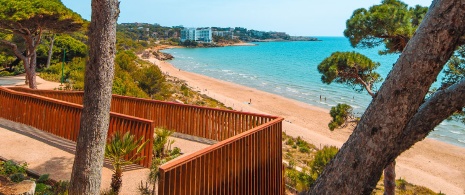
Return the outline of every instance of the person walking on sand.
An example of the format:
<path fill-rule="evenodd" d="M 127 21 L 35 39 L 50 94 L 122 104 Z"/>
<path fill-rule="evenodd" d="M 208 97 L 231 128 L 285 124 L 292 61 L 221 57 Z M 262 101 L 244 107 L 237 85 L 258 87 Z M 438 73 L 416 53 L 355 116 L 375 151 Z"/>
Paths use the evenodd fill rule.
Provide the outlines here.
<path fill-rule="evenodd" d="M 251 104 L 251 98 L 249 101 L 249 104 Z"/>

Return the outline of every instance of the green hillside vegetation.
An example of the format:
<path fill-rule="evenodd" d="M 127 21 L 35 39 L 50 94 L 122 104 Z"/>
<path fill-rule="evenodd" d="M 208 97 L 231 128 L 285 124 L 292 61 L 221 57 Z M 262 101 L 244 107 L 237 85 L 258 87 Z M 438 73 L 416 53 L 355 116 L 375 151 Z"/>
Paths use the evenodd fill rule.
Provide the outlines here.
<path fill-rule="evenodd" d="M 153 42 L 153 38 L 141 39 L 138 33 L 127 30 L 127 28 L 117 28 L 122 30 L 117 32 L 117 46 L 118 52 L 115 58 L 115 74 L 113 86 L 113 93 L 116 94 L 135 97 L 176 102 L 180 102 L 188 104 L 218 108 L 232 109 L 226 107 L 222 103 L 202 94 L 198 91 L 192 90 L 186 83 L 175 78 L 164 75 L 158 67 L 147 61 L 141 59 L 136 55 L 141 53 L 146 49 L 154 46 Z M 86 44 L 87 39 L 82 32 L 70 34 L 58 35 L 55 40 L 54 54 L 52 59 L 52 65 L 48 68 L 42 69 L 40 75 L 43 79 L 57 82 L 61 81 L 63 52 L 60 48 L 66 48 L 66 55 L 63 74 L 64 80 L 64 86 L 62 90 L 84 90 L 84 76 L 87 57 L 87 48 Z M 47 46 L 48 42 L 45 41 L 39 48 L 38 54 L 46 60 L 47 54 Z M 45 63 L 45 60 L 37 60 Z"/>

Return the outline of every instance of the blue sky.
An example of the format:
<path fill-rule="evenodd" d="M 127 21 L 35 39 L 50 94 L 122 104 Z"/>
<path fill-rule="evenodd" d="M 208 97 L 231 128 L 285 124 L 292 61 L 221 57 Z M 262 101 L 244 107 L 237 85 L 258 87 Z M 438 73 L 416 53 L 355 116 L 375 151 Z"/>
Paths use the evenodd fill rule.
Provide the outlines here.
<path fill-rule="evenodd" d="M 120 8 L 121 12 L 117 23 L 136 22 L 157 23 L 163 26 L 171 26 L 182 25 L 186 27 L 209 27 L 213 26 L 226 27 L 245 27 L 249 29 L 268 31 L 279 31 L 286 32 L 292 35 L 317 36 L 343 36 L 343 31 L 345 28 L 345 22 L 352 14 L 355 9 L 363 7 L 367 8 L 375 4 L 379 4 L 382 0 L 322 0 L 318 1 L 312 0 L 121 0 Z M 89 20 L 91 15 L 91 0 L 61 0 L 65 5 Z M 411 6 L 416 5 L 429 6 L 433 0 L 404 0 L 404 2 Z"/>

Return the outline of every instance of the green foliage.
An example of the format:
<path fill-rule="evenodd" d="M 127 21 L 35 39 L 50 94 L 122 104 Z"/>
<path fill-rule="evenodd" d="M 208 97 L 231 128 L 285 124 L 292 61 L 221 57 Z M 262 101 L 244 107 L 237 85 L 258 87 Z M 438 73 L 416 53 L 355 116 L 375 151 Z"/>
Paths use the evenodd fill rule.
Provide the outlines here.
<path fill-rule="evenodd" d="M 124 31 L 119 31 L 118 29 L 117 34 L 117 40 L 116 44 L 118 52 L 119 51 L 128 50 L 139 51 L 137 52 L 142 51 L 147 47 L 149 47 L 149 46 L 146 41 L 139 41 L 137 37 L 138 36 L 131 33 L 132 32 Z"/>
<path fill-rule="evenodd" d="M 148 96 L 147 95 L 143 90 L 139 88 L 134 77 L 129 73 L 116 66 L 115 69 L 115 77 L 113 83 L 113 91 L 111 91 L 115 94 L 144 98 Z"/>
<path fill-rule="evenodd" d="M 346 104 L 337 104 L 336 106 L 331 108 L 330 113 L 330 117 L 331 115 L 332 119 L 328 125 L 331 131 L 335 130 L 334 129 L 339 127 L 348 122 L 349 119 L 352 115 L 352 108 L 350 105 Z"/>
<path fill-rule="evenodd" d="M 69 181 L 59 181 L 53 185 L 51 191 L 52 193 L 50 194 L 59 195 L 68 195 L 68 189 L 70 184 Z"/>
<path fill-rule="evenodd" d="M 384 44 L 386 48 L 384 51 L 380 51 L 380 54 L 395 53 L 401 52 L 418 27 L 425 15 L 428 9 L 427 7 L 417 6 L 410 8 L 404 3 L 398 0 L 383 0 L 380 5 L 375 5 L 366 10 L 365 8 L 361 8 L 354 11 L 352 16 L 346 23 L 346 29 L 343 34 L 349 39 L 353 47 L 363 47 L 372 48 Z"/>
<path fill-rule="evenodd" d="M 285 171 L 286 183 L 291 186 L 295 187 L 296 190 L 300 192 L 307 191 L 309 190 L 309 188 L 314 182 L 315 181 L 311 175 L 310 171 L 304 170 L 300 172 L 292 168 L 286 168 Z"/>
<path fill-rule="evenodd" d="M 49 191 L 51 188 L 52 187 L 48 185 L 43 183 L 36 183 L 35 194 L 36 195 L 47 195 Z"/>
<path fill-rule="evenodd" d="M 58 33 L 75 31 L 80 29 L 84 22 L 80 16 L 80 15 L 65 7 L 60 0 L 31 0 L 27 1 L 21 0 L 0 0 L 0 28 L 8 30 L 11 32 L 12 28 L 16 28 L 17 25 L 12 24 L 21 24 L 22 28 L 30 29 L 34 32 L 38 31 L 40 27 L 43 30 L 50 30 Z"/>
<path fill-rule="evenodd" d="M 86 44 L 70 35 L 66 34 L 60 34 L 56 35 L 54 45 L 52 52 L 53 52 L 52 57 L 52 63 L 58 63 L 62 62 L 63 56 L 63 49 L 66 49 L 66 54 L 65 61 L 69 62 L 76 58 L 85 58 L 88 52 Z M 37 53 L 37 59 L 38 63 L 42 63 L 45 64 L 48 57 L 48 53 L 50 44 L 49 40 L 45 38 L 41 41 L 44 43 L 38 46 Z"/>
<path fill-rule="evenodd" d="M 118 130 L 117 132 L 113 134 L 105 148 L 105 157 L 110 160 L 114 168 L 114 172 L 111 183 L 112 191 L 118 194 L 120 190 L 122 183 L 122 170 L 124 166 L 129 165 L 142 160 L 145 156 L 136 157 L 141 152 L 145 145 L 149 140 L 143 143 L 143 137 L 136 139 L 134 135 L 131 135 L 128 131 L 122 136 Z M 128 157 L 128 160 L 123 159 L 124 157 Z"/>
<path fill-rule="evenodd" d="M 181 42 L 181 45 L 187 47 L 197 47 L 198 45 L 198 43 L 196 41 L 186 40 L 183 42 Z"/>
<path fill-rule="evenodd" d="M 0 71 L 0 77 L 7 76 L 14 76 L 17 75 L 13 72 L 4 71 Z"/>
<path fill-rule="evenodd" d="M 17 183 L 22 181 L 25 180 L 26 177 L 25 174 L 21 173 L 16 173 L 9 176 L 9 177 L 11 181 Z"/>
<path fill-rule="evenodd" d="M 37 180 L 38 183 L 43 183 L 48 181 L 49 179 L 49 174 L 44 174 L 40 176 Z"/>
<path fill-rule="evenodd" d="M 150 65 L 150 66 L 143 68 L 140 69 L 136 72 L 134 77 L 137 78 L 138 83 L 138 87 L 141 89 L 151 97 L 155 97 L 155 99 L 163 99 L 167 98 L 170 94 L 166 91 L 165 81 L 166 81 L 165 77 L 161 71 L 157 66 Z"/>
<path fill-rule="evenodd" d="M 146 157 L 136 157 L 141 152 L 145 145 L 149 141 L 143 142 L 143 137 L 136 139 L 134 135 L 131 135 L 128 131 L 123 135 L 118 131 L 113 134 L 105 148 L 105 157 L 109 159 L 113 165 L 115 172 L 121 170 L 122 170 L 123 166 L 132 164 L 141 160 Z M 122 158 L 129 155 L 131 155 L 127 161 Z"/>
<path fill-rule="evenodd" d="M 116 54 L 115 59 L 115 64 L 116 64 L 123 70 L 127 72 L 131 73 L 137 70 L 138 67 L 137 66 L 135 62 L 137 58 L 137 56 L 131 51 L 120 51 Z"/>
<path fill-rule="evenodd" d="M 442 84 L 441 89 L 444 89 L 456 83 L 465 78 L 465 45 L 460 47 L 459 48 L 456 52 L 456 53 L 457 54 L 452 56 L 447 64 L 446 68 L 444 70 L 444 76 L 442 79 Z"/>
<path fill-rule="evenodd" d="M 84 58 L 74 58 L 73 60 L 67 63 L 65 63 L 64 68 L 64 80 L 72 84 L 72 88 L 75 90 L 83 90 L 84 88 L 84 76 L 86 61 Z M 57 63 L 53 64 L 49 67 L 50 68 L 44 69 L 40 75 L 43 79 L 58 82 L 61 80 L 62 65 L 61 61 Z"/>
<path fill-rule="evenodd" d="M 292 138 L 288 138 L 286 142 L 286 145 L 292 145 L 290 146 L 294 145 L 294 140 Z"/>
<path fill-rule="evenodd" d="M 5 52 L 1 52 L 0 50 L 0 68 L 3 67 L 5 67 L 13 62 L 16 58 L 12 55 L 11 54 L 9 55 Z"/>
<path fill-rule="evenodd" d="M 18 165 L 12 161 L 0 161 L 0 175 L 8 176 L 16 174 L 21 174 L 26 175 L 27 165 L 27 163 L 25 163 Z"/>
<path fill-rule="evenodd" d="M 152 190 L 155 191 L 156 185 L 159 178 L 159 166 L 164 163 L 173 159 L 181 155 L 181 149 L 176 147 L 172 150 L 171 147 L 175 140 L 170 140 L 169 138 L 174 132 L 164 128 L 155 128 L 155 137 L 153 143 L 153 157 L 152 164 L 150 168 L 149 181 L 153 186 Z M 148 189 L 146 188 L 139 188 L 140 190 L 145 191 Z"/>
<path fill-rule="evenodd" d="M 373 84 L 380 82 L 382 80 L 379 74 L 373 71 L 381 65 L 374 62 L 367 57 L 359 53 L 353 52 L 335 52 L 330 56 L 323 60 L 318 66 L 318 70 L 322 75 L 321 79 L 323 83 L 330 84 L 333 82 L 344 84 L 353 87 L 356 91 L 360 92 L 367 88 L 372 91 Z"/>
<path fill-rule="evenodd" d="M 173 133 L 174 132 L 164 128 L 156 128 L 155 131 L 155 137 L 153 143 L 153 154 L 155 158 L 163 159 L 169 156 L 170 150 L 171 150 L 171 146 L 174 142 L 174 140 L 170 140 L 169 138 Z"/>
<path fill-rule="evenodd" d="M 464 79 L 465 79 L 465 45 L 463 45 L 456 51 L 456 55 L 452 56 L 444 70 L 444 76 L 442 79 L 442 85 L 440 89 L 445 89 L 450 86 Z M 462 108 L 462 110 L 459 110 L 450 117 L 450 119 L 456 120 L 465 123 L 465 111 L 464 113 L 465 108 Z"/>
<path fill-rule="evenodd" d="M 309 147 L 309 143 L 304 140 L 299 136 L 296 138 L 296 145 L 300 147 Z"/>
<path fill-rule="evenodd" d="M 299 150 L 301 153 L 309 153 L 310 151 L 310 149 L 306 146 L 302 147 L 300 147 Z"/>
<path fill-rule="evenodd" d="M 315 179 L 322 173 L 327 163 L 329 163 L 331 160 L 337 153 L 339 149 L 337 147 L 333 146 L 324 146 L 323 149 L 319 150 L 316 154 L 314 160 L 311 162 L 310 167 L 311 170 L 315 177 L 313 178 Z"/>

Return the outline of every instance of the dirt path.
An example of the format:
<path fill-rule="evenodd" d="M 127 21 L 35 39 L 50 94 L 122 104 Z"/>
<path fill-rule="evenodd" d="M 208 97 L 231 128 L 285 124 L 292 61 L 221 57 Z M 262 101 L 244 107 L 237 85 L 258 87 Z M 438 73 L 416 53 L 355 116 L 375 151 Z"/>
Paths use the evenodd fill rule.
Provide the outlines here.
<path fill-rule="evenodd" d="M 15 86 L 24 87 L 28 87 L 25 83 L 25 74 L 21 74 L 21 75 L 14 76 L 0 77 L 0 86 L 8 87 Z M 56 82 L 46 81 L 38 76 L 36 77 L 37 85 L 38 89 L 44 89 L 51 90 L 56 89 L 60 87 L 60 83 Z"/>

